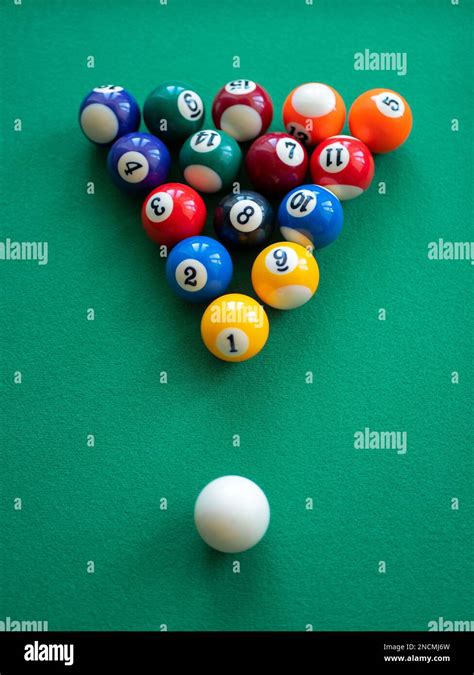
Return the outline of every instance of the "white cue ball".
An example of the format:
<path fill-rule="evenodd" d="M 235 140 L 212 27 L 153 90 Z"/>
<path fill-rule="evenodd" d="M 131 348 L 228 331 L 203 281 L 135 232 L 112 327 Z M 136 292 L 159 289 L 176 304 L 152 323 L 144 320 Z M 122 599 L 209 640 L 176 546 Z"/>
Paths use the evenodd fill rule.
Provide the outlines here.
<path fill-rule="evenodd" d="M 240 476 L 229 475 L 218 478 L 206 485 L 198 496 L 195 507 L 194 516 L 196 527 L 201 537 L 208 545 L 221 552 L 230 553 L 242 552 L 252 547 L 259 542 L 264 535 L 268 527 L 270 518 L 270 509 L 268 501 L 260 487 L 250 480 Z"/>

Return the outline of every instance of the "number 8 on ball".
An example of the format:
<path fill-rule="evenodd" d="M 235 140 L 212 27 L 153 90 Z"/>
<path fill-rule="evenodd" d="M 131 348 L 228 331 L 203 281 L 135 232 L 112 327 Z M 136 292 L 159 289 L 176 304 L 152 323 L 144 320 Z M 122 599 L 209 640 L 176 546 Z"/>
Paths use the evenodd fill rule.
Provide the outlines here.
<path fill-rule="evenodd" d="M 253 191 L 247 191 L 239 194 L 232 194 L 223 198 L 217 206 L 214 216 L 214 227 L 217 237 L 227 246 L 242 248 L 250 248 L 264 244 L 269 238 L 273 229 L 274 214 L 271 205 L 265 197 Z"/>

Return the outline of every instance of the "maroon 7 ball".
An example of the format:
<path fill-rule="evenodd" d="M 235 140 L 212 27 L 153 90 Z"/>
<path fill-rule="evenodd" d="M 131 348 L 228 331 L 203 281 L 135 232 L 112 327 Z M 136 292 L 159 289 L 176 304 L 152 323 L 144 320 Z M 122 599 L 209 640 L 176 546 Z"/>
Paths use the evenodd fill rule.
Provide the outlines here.
<path fill-rule="evenodd" d="M 270 96 L 261 86 L 250 80 L 238 79 L 227 83 L 217 94 L 212 105 L 212 116 L 216 128 L 223 130 L 239 142 L 252 140 L 267 130 L 273 118 L 273 106 Z"/>
<path fill-rule="evenodd" d="M 247 154 L 245 163 L 247 173 L 252 184 L 258 191 L 266 195 L 281 195 L 304 183 L 308 165 L 308 155 L 302 144 L 292 136 L 284 133 L 270 133 L 256 139 L 251 146 Z"/>

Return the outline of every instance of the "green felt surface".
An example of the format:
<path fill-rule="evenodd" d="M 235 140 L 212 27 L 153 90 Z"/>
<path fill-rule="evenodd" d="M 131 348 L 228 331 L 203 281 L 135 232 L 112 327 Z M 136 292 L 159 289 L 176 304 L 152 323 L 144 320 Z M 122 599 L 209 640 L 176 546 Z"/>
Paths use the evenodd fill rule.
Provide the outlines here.
<path fill-rule="evenodd" d="M 235 2 L 169 0 L 165 7 L 153 0 L 116 1 L 1 0 L 1 239 L 49 242 L 49 263 L 1 261 L 1 576 L 0 619 L 47 620 L 51 629 L 206 630 L 306 630 L 426 630 L 430 619 L 473 619 L 470 545 L 472 515 L 471 456 L 472 361 L 468 350 L 472 332 L 470 261 L 429 261 L 426 251 L 430 240 L 467 241 L 472 237 L 472 2 L 443 0 L 399 1 L 284 0 Z M 376 158 L 376 179 L 367 194 L 345 206 L 345 227 L 339 241 L 318 254 L 321 284 L 314 301 L 294 312 L 269 311 L 271 334 L 264 352 L 245 364 L 225 364 L 212 358 L 198 336 L 202 307 L 185 305 L 169 292 L 164 279 L 164 261 L 140 228 L 139 202 L 117 192 L 105 170 L 106 152 L 90 145 L 78 129 L 77 116 L 81 98 L 93 87 L 110 81 L 128 87 L 142 103 L 150 90 L 167 78 L 192 82 L 207 104 L 207 125 L 213 93 L 235 76 L 252 78 L 268 89 L 275 103 L 274 130 L 281 130 L 280 110 L 285 96 L 295 85 L 314 79 L 338 88 L 348 106 L 361 91 L 380 86 L 399 90 L 412 105 L 415 126 L 408 142 L 394 153 Z M 254 550 L 238 555 L 218 555 L 203 544 L 193 527 L 192 510 L 198 491 L 211 479 L 231 472 L 246 475 L 266 490 L 273 517 L 266 538 Z M 354 71 L 354 53 L 364 50 L 407 53 L 408 73 Z M 354 432 L 365 429 L 407 431 L 408 452 L 354 448 Z M 250 293 L 250 254 L 235 259 L 236 273 L 231 290 Z M 241 56 L 241 70 L 231 67 L 235 55 Z M 95 182 L 95 195 L 85 192 L 88 181 Z M 216 198 L 206 198 L 209 209 L 209 223 Z M 87 447 L 87 434 L 95 435 L 95 447 Z M 95 309 L 95 321 L 87 321 L 87 309 Z M 87 561 L 95 561 L 95 573 L 87 573 Z M 451 131 L 453 117 L 459 120 L 459 132 Z M 168 510 L 159 509 L 162 497 L 168 498 Z M 23 131 L 12 130 L 19 117 Z M 164 370 L 169 384 L 159 384 Z M 94 55 L 95 69 L 85 64 Z M 310 370 L 315 383 L 305 383 Z"/>

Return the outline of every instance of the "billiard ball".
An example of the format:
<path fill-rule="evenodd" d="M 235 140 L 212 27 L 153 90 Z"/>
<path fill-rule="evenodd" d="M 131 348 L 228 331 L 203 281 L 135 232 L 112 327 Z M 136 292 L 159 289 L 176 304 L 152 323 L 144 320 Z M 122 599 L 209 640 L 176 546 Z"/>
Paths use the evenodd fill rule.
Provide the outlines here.
<path fill-rule="evenodd" d="M 238 553 L 249 549 L 258 543 L 266 533 L 270 520 L 270 509 L 268 501 L 264 493 L 256 483 L 242 476 L 226 475 L 212 481 L 204 487 L 198 496 L 195 506 L 194 519 L 197 530 L 202 539 L 211 547 L 221 552 L 228 553 Z"/>
<path fill-rule="evenodd" d="M 399 94 L 391 90 L 378 88 L 367 91 L 359 96 L 352 105 L 349 112 L 349 125 L 351 133 L 365 143 L 373 153 L 387 153 L 397 148 L 407 140 L 412 127 L 412 113 L 407 101 Z"/>
<path fill-rule="evenodd" d="M 141 117 L 139 105 L 134 97 L 121 86 L 113 85 L 104 85 L 95 88 L 84 98 L 80 106 L 79 115 L 79 120 L 82 131 L 89 140 L 98 145 L 108 145 L 123 135 L 136 131 L 139 126 Z"/>
<path fill-rule="evenodd" d="M 145 194 L 155 187 L 165 182 L 169 172 L 170 164 L 170 154 L 164 143 L 159 139 L 147 133 L 134 132 L 119 138 L 110 149 L 107 160 L 107 168 L 114 182 L 121 190 L 133 194 Z"/>
<path fill-rule="evenodd" d="M 362 194 L 371 184 L 374 174 L 374 161 L 371 152 L 363 142 L 356 138 L 349 136 L 340 135 L 331 137 L 323 141 L 315 148 L 310 160 L 310 173 L 314 183 L 326 187 L 341 200 L 350 200 Z"/>
<path fill-rule="evenodd" d="M 226 84 L 217 94 L 213 102 L 212 111 L 213 122 L 217 128 L 221 129 L 240 142 L 252 140 L 267 130 L 273 118 L 273 105 L 269 95 L 261 86 L 251 80 L 237 79 Z"/>
<path fill-rule="evenodd" d="M 240 294 L 228 294 L 220 297 L 211 302 L 204 312 L 201 323 L 201 334 L 204 344 L 213 355 L 222 360 L 230 362 L 240 362 L 248 360 L 258 354 L 264 346 L 268 338 L 269 332 L 269 323 L 265 311 L 258 301 L 246 295 Z"/>
<path fill-rule="evenodd" d="M 301 85 L 292 90 L 285 100 L 283 107 L 283 122 L 286 130 L 308 146 L 313 146 L 328 137 L 339 133 L 344 125 L 346 112 L 343 99 L 335 89 L 325 84 L 314 82 L 310 82 Z"/>
<path fill-rule="evenodd" d="M 179 158 L 181 169 L 187 182 L 198 191 L 208 193 L 214 193 L 230 185 L 235 178 L 240 167 L 242 157 L 240 148 L 235 140 L 225 132 L 212 129 L 207 129 L 199 131 L 186 140 L 181 149 Z"/>
<path fill-rule="evenodd" d="M 199 94 L 188 85 L 177 81 L 169 81 L 160 85 L 151 92 L 145 100 L 143 114 L 145 123 L 151 133 L 170 144 L 181 142 L 202 127 L 205 110 L 203 102 Z"/>
<path fill-rule="evenodd" d="M 191 302 L 201 302 L 208 301 L 221 295 L 225 292 L 231 280 L 233 271 L 232 259 L 223 245 L 214 239 L 204 236 L 194 236 L 183 240 L 176 244 L 168 256 L 166 264 L 166 278 L 171 289 L 180 297 Z"/>
<path fill-rule="evenodd" d="M 252 191 L 247 191 L 241 193 L 228 195 L 220 201 L 215 211 L 213 223 L 216 235 L 225 245 L 233 247 L 249 248 L 261 245 L 268 240 L 272 233 L 274 217 L 273 210 L 269 202 L 261 195 Z"/>
<path fill-rule="evenodd" d="M 145 198 L 141 213 L 142 223 L 147 234 L 152 240 L 159 244 L 170 248 L 183 239 L 200 234 L 204 227 L 206 218 L 206 207 L 202 198 L 194 189 L 187 185 L 179 183 L 167 183 L 156 188 Z"/>
<path fill-rule="evenodd" d="M 278 242 L 263 249 L 254 261 L 251 274 L 252 282 L 255 292 L 263 302 L 275 308 L 285 310 L 297 308 L 309 301 L 315 293 L 319 283 L 319 268 L 313 255 L 306 247 L 290 242 Z"/>
<path fill-rule="evenodd" d="M 339 235 L 342 229 L 343 221 L 343 211 L 339 199 L 330 191 L 324 187 L 312 184 L 306 184 L 292 190 L 284 197 L 280 204 L 277 215 L 277 220 L 282 236 L 289 241 L 298 243 L 306 247 L 319 249 L 332 243 Z"/>
<path fill-rule="evenodd" d="M 249 179 L 257 191 L 267 195 L 281 195 L 304 181 L 308 165 L 308 156 L 302 144 L 296 139 L 288 134 L 276 132 L 277 133 L 269 133 L 258 138 L 253 142 L 247 154 L 245 164 Z"/>

